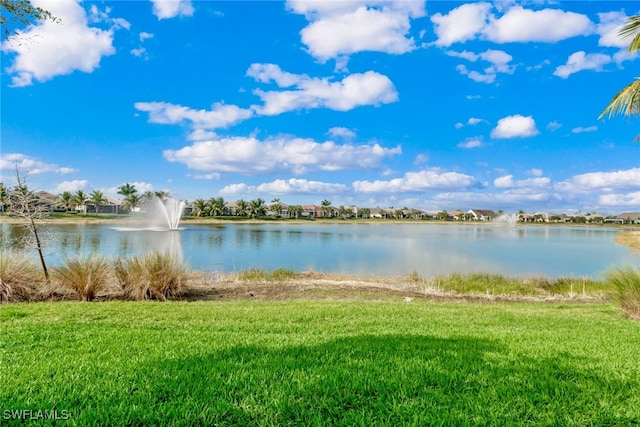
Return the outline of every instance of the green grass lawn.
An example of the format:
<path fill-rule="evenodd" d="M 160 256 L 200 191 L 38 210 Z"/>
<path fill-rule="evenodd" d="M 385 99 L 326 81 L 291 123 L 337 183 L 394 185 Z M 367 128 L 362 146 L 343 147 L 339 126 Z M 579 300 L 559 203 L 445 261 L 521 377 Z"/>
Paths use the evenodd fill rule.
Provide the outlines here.
<path fill-rule="evenodd" d="M 0 315 L 0 425 L 11 424 L 12 411 L 30 410 L 34 418 L 54 409 L 71 425 L 373 425 L 627 425 L 640 422 L 640 323 L 629 320 L 610 303 L 504 303 L 327 301 L 239 302 L 178 302 L 156 303 L 114 302 L 90 303 L 66 302 L 1 305 Z"/>

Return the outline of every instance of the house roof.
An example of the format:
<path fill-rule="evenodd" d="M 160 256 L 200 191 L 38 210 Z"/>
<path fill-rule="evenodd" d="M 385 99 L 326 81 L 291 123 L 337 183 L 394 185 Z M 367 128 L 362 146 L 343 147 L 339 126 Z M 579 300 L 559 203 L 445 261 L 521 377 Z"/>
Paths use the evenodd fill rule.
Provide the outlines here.
<path fill-rule="evenodd" d="M 619 218 L 627 220 L 635 220 L 639 218 L 640 218 L 640 212 L 628 212 L 624 213 L 622 213 L 616 217 Z"/>
<path fill-rule="evenodd" d="M 473 209 L 472 209 L 468 212 L 473 213 L 474 213 L 477 215 L 486 216 L 490 216 L 495 215 L 495 212 L 491 210 Z"/>

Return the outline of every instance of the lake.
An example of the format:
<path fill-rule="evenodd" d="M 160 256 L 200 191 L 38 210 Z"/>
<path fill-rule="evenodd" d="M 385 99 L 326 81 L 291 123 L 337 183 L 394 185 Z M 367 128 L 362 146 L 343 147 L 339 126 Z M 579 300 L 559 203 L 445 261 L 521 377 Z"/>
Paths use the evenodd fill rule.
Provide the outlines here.
<path fill-rule="evenodd" d="M 228 273 L 255 267 L 269 270 L 281 268 L 366 275 L 394 276 L 405 275 L 414 271 L 424 277 L 453 273 L 486 272 L 518 276 L 533 275 L 601 278 L 604 271 L 617 265 L 636 265 L 640 259 L 626 247 L 615 243 L 613 239 L 619 230 L 614 228 L 589 226 L 502 225 L 487 223 L 301 223 L 186 225 L 179 231 L 116 230 L 112 224 L 86 224 L 46 225 L 46 258 L 52 266 L 66 258 L 95 252 L 109 258 L 139 254 L 151 249 L 161 249 L 182 257 L 191 268 Z M 22 228 L 9 224 L 0 224 L 0 248 L 21 247 Z"/>

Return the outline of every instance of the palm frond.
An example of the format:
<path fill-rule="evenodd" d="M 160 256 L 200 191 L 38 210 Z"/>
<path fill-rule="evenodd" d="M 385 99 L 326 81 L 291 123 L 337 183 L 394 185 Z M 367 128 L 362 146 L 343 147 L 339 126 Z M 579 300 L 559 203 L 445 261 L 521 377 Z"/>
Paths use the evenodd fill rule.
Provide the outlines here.
<path fill-rule="evenodd" d="M 632 41 L 628 47 L 628 52 L 635 52 L 640 50 L 640 16 L 633 16 L 628 18 L 627 22 L 624 26 L 618 33 L 621 38 L 626 38 L 633 37 Z"/>
<path fill-rule="evenodd" d="M 627 116 L 636 115 L 640 115 L 640 77 L 633 82 L 621 90 L 612 100 L 602 113 L 600 114 L 599 119 L 606 115 L 610 117 L 619 114 L 623 114 Z"/>

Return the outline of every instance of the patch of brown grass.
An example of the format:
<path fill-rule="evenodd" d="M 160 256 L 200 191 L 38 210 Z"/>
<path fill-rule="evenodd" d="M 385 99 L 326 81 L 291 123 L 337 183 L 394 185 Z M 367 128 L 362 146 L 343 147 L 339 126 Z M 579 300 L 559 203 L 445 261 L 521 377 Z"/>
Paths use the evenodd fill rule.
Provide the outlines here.
<path fill-rule="evenodd" d="M 68 259 L 60 266 L 53 267 L 53 276 L 54 280 L 64 287 L 71 289 L 76 292 L 80 300 L 85 301 L 93 301 L 98 294 L 106 289 L 111 280 L 111 269 L 109 264 L 104 258 L 97 256 L 92 256 L 73 259 Z"/>
<path fill-rule="evenodd" d="M 5 302 L 10 302 L 29 301 L 34 299 L 37 293 L 37 289 L 43 284 L 42 273 L 31 258 L 30 258 L 23 252 L 8 250 L 0 251 L 0 303 Z"/>

